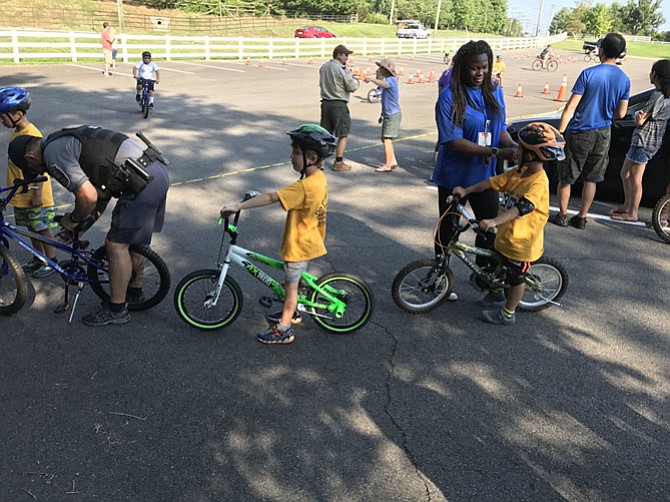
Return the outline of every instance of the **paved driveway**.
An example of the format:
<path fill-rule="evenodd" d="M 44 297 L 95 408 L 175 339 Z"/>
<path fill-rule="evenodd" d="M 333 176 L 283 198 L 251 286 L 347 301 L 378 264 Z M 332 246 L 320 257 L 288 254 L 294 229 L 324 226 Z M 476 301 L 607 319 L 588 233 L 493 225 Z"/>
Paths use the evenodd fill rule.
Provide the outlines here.
<path fill-rule="evenodd" d="M 431 255 L 431 235 L 436 213 L 435 193 L 428 184 L 433 151 L 435 84 L 406 84 L 408 71 L 441 72 L 438 55 L 399 61 L 405 72 L 401 93 L 404 118 L 397 154 L 402 168 L 386 176 L 372 172 L 384 160 L 376 121 L 380 105 L 365 102 L 366 87 L 352 99 L 353 132 L 346 157 L 356 166 L 351 173 L 329 173 L 328 256 L 313 263 L 315 272 L 348 271 L 362 276 L 374 290 L 377 302 L 374 318 L 362 331 L 348 336 L 326 335 L 308 321 L 298 328 L 296 343 L 286 347 L 262 347 L 253 338 L 265 325 L 257 300 L 265 291 L 237 270 L 233 272 L 245 291 L 244 312 L 230 329 L 208 334 L 193 331 L 177 318 L 170 297 L 152 311 L 135 314 L 130 325 L 97 329 L 85 327 L 77 320 L 98 304 L 91 291 L 84 291 L 72 325 L 52 312 L 61 299 L 60 279 L 33 280 L 33 303 L 14 316 L 1 319 L 0 500 L 202 501 L 223 500 L 342 501 L 667 500 L 669 454 L 668 295 L 670 247 L 658 241 L 651 230 L 592 218 L 584 231 L 547 226 L 547 253 L 565 262 L 571 276 L 564 307 L 520 316 L 516 327 L 492 327 L 478 321 L 477 294 L 467 286 L 467 270 L 455 264 L 458 300 L 423 316 L 407 316 L 393 305 L 389 290 L 395 273 L 409 261 Z M 224 62 L 165 62 L 154 115 L 144 121 L 134 101 L 129 65 L 123 65 L 112 79 L 102 79 L 100 67 L 84 65 L 4 66 L 0 85 L 27 84 L 33 93 L 32 119 L 45 133 L 68 124 L 92 123 L 131 133 L 140 129 L 168 154 L 173 185 L 169 197 L 169 219 L 153 245 L 170 265 L 174 284 L 188 271 L 212 265 L 220 239 L 216 210 L 248 189 L 269 190 L 292 182 L 287 131 L 299 123 L 318 121 L 318 62 L 265 62 L 265 67 Z M 506 92 L 509 117 L 551 110 L 564 72 L 570 85 L 586 63 L 565 63 L 554 75 L 530 71 L 531 53 L 509 54 Z M 242 214 L 240 245 L 275 255 L 285 215 L 277 207 Z M 636 91 L 646 88 L 650 61 L 631 59 L 626 66 Z M 107 219 L 90 231 L 93 241 L 102 241 Z M 68 195 L 57 189 L 58 204 L 72 202 Z M 523 85 L 523 98 L 514 98 L 518 81 Z M 598 202 L 593 210 L 605 214 L 607 206 Z M 356 63 L 374 70 L 374 62 L 363 60 Z M 547 79 L 552 93 L 541 94 Z"/>

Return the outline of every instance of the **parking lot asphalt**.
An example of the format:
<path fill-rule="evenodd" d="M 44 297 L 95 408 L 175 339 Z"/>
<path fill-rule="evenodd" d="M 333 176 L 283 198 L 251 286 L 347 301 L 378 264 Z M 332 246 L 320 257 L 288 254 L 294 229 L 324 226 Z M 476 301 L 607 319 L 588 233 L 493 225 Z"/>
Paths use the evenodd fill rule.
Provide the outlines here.
<path fill-rule="evenodd" d="M 324 333 L 309 321 L 302 323 L 292 346 L 268 347 L 255 342 L 255 334 L 266 326 L 258 299 L 267 292 L 238 269 L 231 272 L 244 288 L 244 312 L 230 328 L 213 333 L 196 332 L 177 317 L 170 294 L 156 309 L 134 314 L 129 325 L 94 329 L 78 321 L 99 302 L 90 290 L 83 290 L 72 324 L 53 311 L 63 298 L 60 278 L 31 279 L 31 304 L 13 316 L 0 318 L 0 501 L 218 501 L 222 500 L 335 501 L 556 501 L 668 500 L 670 357 L 669 248 L 649 229 L 591 217 L 584 231 L 546 226 L 546 254 L 563 261 L 571 278 L 562 306 L 520 315 L 515 327 L 492 327 L 480 321 L 476 292 L 467 285 L 468 271 L 457 262 L 454 271 L 459 300 L 422 315 L 407 315 L 394 305 L 389 290 L 396 272 L 411 260 L 430 256 L 437 205 L 429 180 L 436 137 L 433 114 L 437 84 L 407 84 L 408 73 L 438 76 L 444 66 L 439 55 L 399 59 L 403 124 L 396 151 L 401 167 L 389 175 L 373 172 L 384 161 L 377 122 L 380 104 L 367 103 L 365 83 L 350 101 L 353 123 L 346 158 L 355 168 L 346 174 L 329 171 L 328 256 L 311 264 L 315 274 L 337 271 L 358 274 L 372 287 L 376 300 L 375 316 L 361 331 L 343 337 Z M 171 185 L 165 229 L 152 245 L 170 266 L 173 284 L 190 271 L 213 266 L 220 243 L 217 210 L 249 189 L 272 190 L 293 182 L 286 131 L 303 122 L 319 122 L 318 66 L 324 61 L 205 62 L 163 62 L 155 113 L 143 120 L 134 101 L 130 64 L 120 65 L 111 79 L 101 78 L 101 64 L 1 66 L 0 85 L 27 85 L 33 96 L 30 118 L 45 134 L 67 125 L 90 123 L 132 134 L 140 129 L 170 158 Z M 530 51 L 507 53 L 506 95 L 508 118 L 556 110 L 563 104 L 554 100 L 565 73 L 569 88 L 585 64 L 578 53 L 561 53 L 579 61 L 562 63 L 556 73 L 532 72 Z M 285 217 L 278 207 L 250 210 L 241 216 L 239 245 L 275 256 Z M 634 92 L 647 88 L 651 61 L 631 57 L 623 67 L 632 79 Z M 109 221 L 107 215 L 89 231 L 92 242 L 102 242 Z M 65 210 L 73 200 L 56 187 L 57 204 Z M 374 61 L 354 56 L 354 64 L 374 71 Z M 596 202 L 592 212 L 604 215 L 611 202 Z M 520 82 L 524 97 L 514 97 Z"/>

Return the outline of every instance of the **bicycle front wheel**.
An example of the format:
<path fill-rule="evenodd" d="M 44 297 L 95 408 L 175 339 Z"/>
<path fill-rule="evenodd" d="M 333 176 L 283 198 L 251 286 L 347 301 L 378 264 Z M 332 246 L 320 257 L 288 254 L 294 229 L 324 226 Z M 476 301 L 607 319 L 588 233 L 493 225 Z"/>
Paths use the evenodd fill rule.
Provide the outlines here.
<path fill-rule="evenodd" d="M 652 225 L 655 231 L 660 238 L 667 243 L 670 243 L 670 194 L 666 194 L 656 204 L 652 212 Z"/>
<path fill-rule="evenodd" d="M 227 275 L 216 300 L 216 305 L 210 305 L 216 293 L 215 289 L 219 276 L 219 271 L 212 269 L 203 269 L 188 274 L 178 283 L 174 296 L 174 304 L 180 318 L 193 327 L 205 330 L 212 330 L 222 328 L 230 324 L 237 318 L 241 311 L 243 303 L 243 297 L 240 287 L 231 276 Z"/>
<path fill-rule="evenodd" d="M 143 96 L 142 103 L 142 113 L 145 120 L 148 116 L 150 107 L 149 104 L 149 100 L 148 96 Z"/>
<path fill-rule="evenodd" d="M 555 72 L 557 69 L 559 65 L 557 61 L 553 60 L 552 60 L 547 63 L 547 70 L 550 72 Z"/>
<path fill-rule="evenodd" d="M 130 244 L 130 252 L 133 269 L 129 286 L 142 289 L 142 294 L 136 299 L 128 298 L 128 310 L 133 311 L 141 311 L 154 307 L 163 300 L 169 291 L 170 285 L 170 275 L 168 267 L 159 255 L 147 246 Z M 110 298 L 109 279 L 108 275 L 109 265 L 106 248 L 103 246 L 94 252 L 92 258 L 95 263 L 88 265 L 87 272 L 88 278 L 91 282 L 91 286 L 96 295 L 103 300 L 108 302 Z"/>
<path fill-rule="evenodd" d="M 444 302 L 453 289 L 454 281 L 453 273 L 450 268 L 442 269 L 436 263 L 436 259 L 423 259 L 410 263 L 397 273 L 392 285 L 392 296 L 397 306 L 409 314 L 417 314 L 427 312 L 434 309 Z"/>
<path fill-rule="evenodd" d="M 542 66 L 542 61 L 537 59 L 533 61 L 532 66 L 531 65 L 532 70 L 537 71 L 541 70 L 543 65 Z"/>
<path fill-rule="evenodd" d="M 380 101 L 380 95 L 377 95 L 377 90 L 375 89 L 370 89 L 367 95 L 368 102 L 375 103 Z"/>
<path fill-rule="evenodd" d="M 317 325 L 328 332 L 341 334 L 350 333 L 360 328 L 368 322 L 372 314 L 374 301 L 372 293 L 362 279 L 352 275 L 335 273 L 322 276 L 317 283 L 318 288 L 325 289 L 331 295 L 335 296 L 346 304 L 346 308 L 342 317 L 337 318 L 334 313 L 315 308 L 311 309 L 312 318 Z M 315 303 L 330 304 L 329 300 L 318 290 L 313 290 L 310 300 Z"/>
<path fill-rule="evenodd" d="M 548 307 L 562 297 L 566 290 L 568 285 L 568 274 L 564 267 L 558 260 L 547 257 L 543 257 L 532 265 L 526 275 L 525 290 L 523 298 L 519 304 L 518 309 L 522 311 L 538 311 Z M 509 290 L 505 290 L 506 295 Z"/>
<path fill-rule="evenodd" d="M 18 312 L 26 302 L 28 298 L 28 286 L 24 271 L 16 258 L 4 245 L 0 244 L 0 315 L 9 315 Z"/>

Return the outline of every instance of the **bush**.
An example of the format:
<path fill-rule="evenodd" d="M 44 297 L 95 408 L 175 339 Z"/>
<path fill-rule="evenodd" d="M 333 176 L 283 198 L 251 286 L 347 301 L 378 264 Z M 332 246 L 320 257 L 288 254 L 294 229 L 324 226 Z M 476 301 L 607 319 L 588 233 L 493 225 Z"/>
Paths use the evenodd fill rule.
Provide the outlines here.
<path fill-rule="evenodd" d="M 376 24 L 388 24 L 388 18 L 384 14 L 378 13 L 370 13 L 365 17 L 364 21 L 365 23 Z"/>

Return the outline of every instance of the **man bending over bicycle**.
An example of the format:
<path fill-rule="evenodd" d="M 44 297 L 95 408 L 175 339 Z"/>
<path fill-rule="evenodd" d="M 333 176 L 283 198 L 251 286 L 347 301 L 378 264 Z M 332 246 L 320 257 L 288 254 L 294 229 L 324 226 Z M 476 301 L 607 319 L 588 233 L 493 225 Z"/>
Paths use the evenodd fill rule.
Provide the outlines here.
<path fill-rule="evenodd" d="M 501 210 L 496 218 L 482 220 L 479 225 L 480 229 L 486 231 L 494 227 L 498 227 L 495 240 L 495 250 L 507 260 L 508 268 L 507 282 L 511 285 L 506 297 L 502 291 L 489 291 L 480 303 L 489 305 L 504 304 L 501 309 L 485 310 L 482 314 L 485 321 L 494 324 L 512 324 L 516 322 L 515 311 L 524 294 L 525 288 L 525 274 L 530 267 L 531 263 L 538 260 L 544 252 L 543 234 L 549 213 L 549 184 L 547 175 L 543 168 L 543 162 L 565 159 L 564 148 L 565 140 L 558 130 L 546 123 L 537 122 L 526 125 L 519 131 L 520 165 L 502 174 L 488 179 L 466 188 L 459 187 L 453 188 L 453 194 L 463 198 L 471 193 L 491 188 L 504 194 L 501 200 Z"/>
<path fill-rule="evenodd" d="M 145 81 L 148 81 L 149 101 L 149 107 L 154 108 L 154 84 L 159 84 L 160 76 L 160 72 L 158 67 L 152 60 L 152 54 L 148 51 L 144 51 L 142 54 L 142 61 L 135 64 L 133 68 L 133 77 L 137 80 L 136 91 L 136 102 L 140 102 L 140 94 L 144 86 Z"/>
<path fill-rule="evenodd" d="M 224 218 L 241 210 L 264 206 L 279 202 L 287 214 L 285 226 L 280 248 L 280 257 L 284 260 L 285 278 L 284 287 L 286 292 L 282 310 L 266 316 L 272 325 L 256 337 L 263 344 L 291 344 L 294 340 L 294 331 L 291 324 L 299 324 L 301 320 L 297 307 L 298 301 L 298 290 L 301 274 L 307 270 L 309 261 L 326 254 L 325 242 L 326 216 L 328 198 L 326 177 L 323 171 L 323 161 L 334 153 L 337 139 L 322 127 L 314 124 L 305 124 L 287 133 L 291 138 L 291 163 L 293 170 L 300 173 L 300 179 L 287 187 L 274 192 L 267 192 L 237 204 L 225 206 L 219 211 Z"/>

